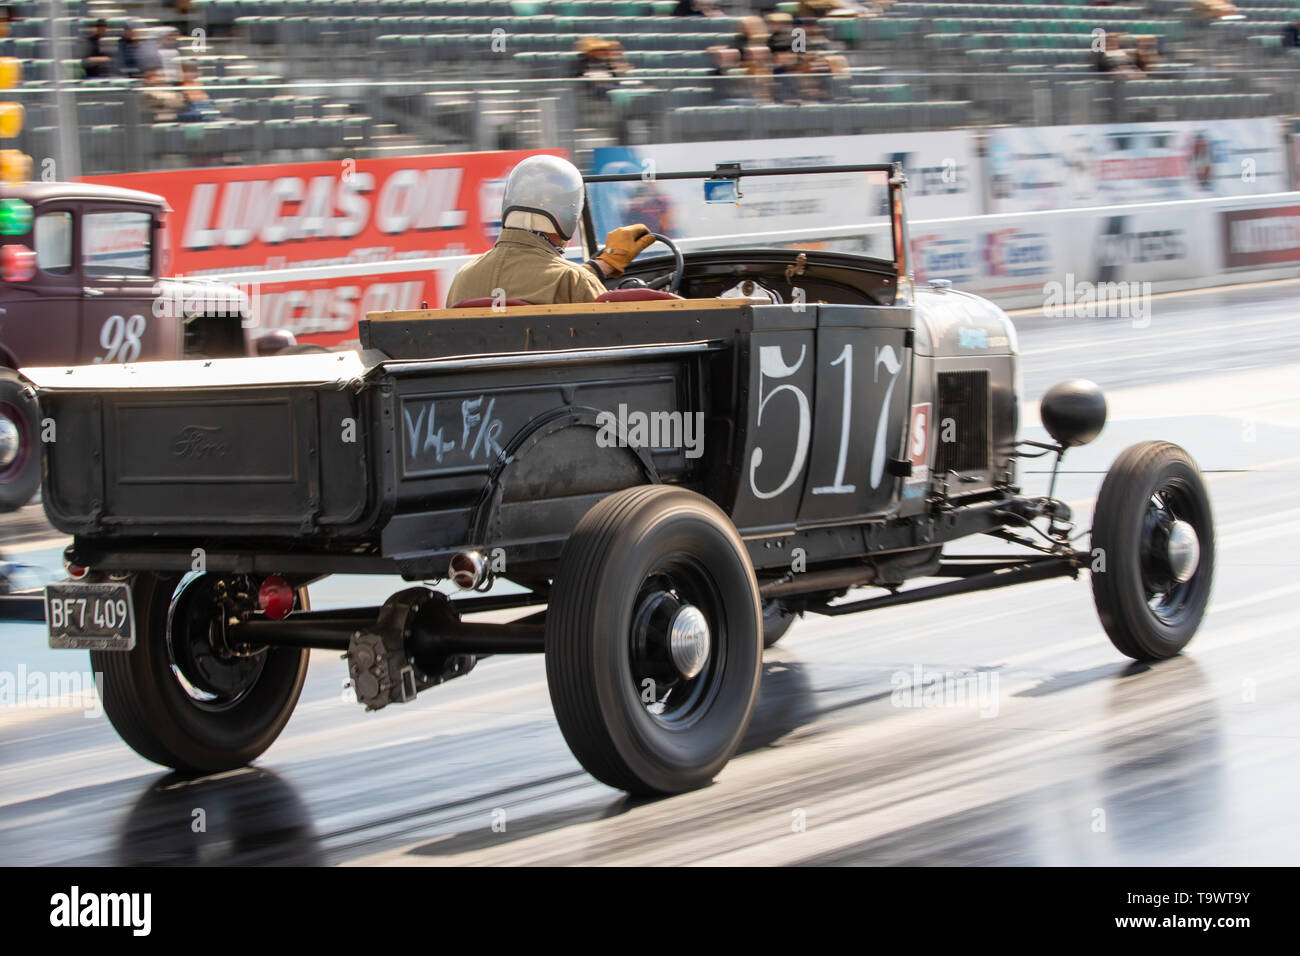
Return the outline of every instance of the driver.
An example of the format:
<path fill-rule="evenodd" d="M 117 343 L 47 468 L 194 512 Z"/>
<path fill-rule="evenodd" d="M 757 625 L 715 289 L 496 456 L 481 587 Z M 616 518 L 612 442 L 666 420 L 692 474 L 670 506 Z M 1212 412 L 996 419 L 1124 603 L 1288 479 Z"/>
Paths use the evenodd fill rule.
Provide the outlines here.
<path fill-rule="evenodd" d="M 583 183 L 578 169 L 566 160 L 545 154 L 527 158 L 514 167 L 505 186 L 502 211 L 503 227 L 494 248 L 460 267 L 445 298 L 449 306 L 468 299 L 504 297 L 539 304 L 590 302 L 606 291 L 601 278 L 620 276 L 636 255 L 656 241 L 644 224 L 621 227 L 608 233 L 604 249 L 582 266 L 564 259 L 562 250 L 577 229 L 584 202 Z"/>

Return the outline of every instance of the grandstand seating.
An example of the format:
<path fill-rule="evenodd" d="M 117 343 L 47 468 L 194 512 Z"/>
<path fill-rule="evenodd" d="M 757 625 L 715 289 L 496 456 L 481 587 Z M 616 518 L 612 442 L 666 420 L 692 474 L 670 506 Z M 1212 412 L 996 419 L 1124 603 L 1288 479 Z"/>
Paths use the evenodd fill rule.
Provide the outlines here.
<path fill-rule="evenodd" d="M 102 14 L 118 27 L 128 16 L 144 15 L 204 30 L 203 81 L 222 118 L 206 123 L 154 122 L 137 145 L 119 131 L 141 119 L 129 81 L 80 79 L 79 52 L 66 46 L 56 63 L 42 3 L 20 0 L 11 36 L 0 39 L 0 53 L 24 60 L 24 102 L 31 104 L 22 148 L 53 140 L 48 87 L 55 73 L 72 80 L 85 154 L 105 168 L 138 160 L 154 164 L 326 157 L 363 149 L 468 148 L 503 144 L 540 145 L 550 129 L 536 102 L 542 92 L 561 98 L 562 127 L 577 127 L 573 147 L 636 135 L 690 140 L 931 129 L 992 122 L 1212 119 L 1300 109 L 1293 70 L 1300 69 L 1300 51 L 1281 50 L 1282 29 L 1300 15 L 1300 0 L 1235 0 L 1245 19 L 1202 24 L 1192 21 L 1186 0 L 1143 0 L 1096 7 L 1077 0 L 984 3 L 896 1 L 884 17 L 822 19 L 819 27 L 837 44 L 854 71 L 828 80 L 829 102 L 760 102 L 744 78 L 718 77 L 711 48 L 732 44 L 745 14 L 755 9 L 793 11 L 798 4 L 723 0 L 724 17 L 672 17 L 673 0 L 194 0 L 184 17 L 152 0 L 68 0 L 65 33 Z M 1145 78 L 1100 76 L 1092 70 L 1097 31 L 1159 38 L 1162 63 Z M 630 69 L 621 85 L 575 87 L 570 81 L 580 70 L 577 40 L 587 35 L 619 41 Z M 1212 55 L 1260 56 L 1278 77 L 1214 70 Z M 332 92 L 323 83 L 348 77 L 384 82 Z M 493 82 L 492 89 L 448 88 L 469 78 Z M 1051 93 L 1030 102 L 1026 85 Z"/>

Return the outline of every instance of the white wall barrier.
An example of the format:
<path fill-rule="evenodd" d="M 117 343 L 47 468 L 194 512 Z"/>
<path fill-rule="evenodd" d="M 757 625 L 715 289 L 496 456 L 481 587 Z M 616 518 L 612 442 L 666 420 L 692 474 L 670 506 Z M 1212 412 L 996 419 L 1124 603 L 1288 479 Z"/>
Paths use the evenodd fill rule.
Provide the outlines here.
<path fill-rule="evenodd" d="M 956 287 L 983 295 L 1008 308 L 1043 306 L 1051 283 L 1077 289 L 1083 284 L 1149 282 L 1154 293 L 1268 279 L 1300 277 L 1300 191 L 1266 195 L 913 221 L 909 226 L 914 270 L 919 283 L 946 278 Z M 759 244 L 889 255 L 888 224 L 874 223 L 866 226 L 785 230 L 754 234 L 684 238 L 678 244 L 685 250 Z M 472 256 L 450 256 L 385 263 L 367 263 L 231 274 L 230 281 L 242 284 L 336 279 L 350 275 L 438 273 L 437 288 L 446 289 L 454 273 Z"/>
<path fill-rule="evenodd" d="M 954 286 L 987 296 L 1007 308 L 1043 305 L 1048 284 L 1151 283 L 1150 292 L 1157 293 L 1263 279 L 1300 276 L 1300 192 L 1246 197 L 1232 197 L 1139 205 L 1124 205 L 918 222 L 910 229 L 917 280 L 949 279 Z"/>

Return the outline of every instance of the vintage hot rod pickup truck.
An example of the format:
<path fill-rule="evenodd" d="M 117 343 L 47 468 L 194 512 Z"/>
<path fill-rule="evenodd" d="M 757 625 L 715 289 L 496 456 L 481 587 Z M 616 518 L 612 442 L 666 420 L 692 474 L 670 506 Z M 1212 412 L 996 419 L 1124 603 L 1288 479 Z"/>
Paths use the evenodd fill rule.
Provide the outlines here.
<path fill-rule="evenodd" d="M 719 169 L 659 176 L 661 181 L 704 179 L 709 198 L 744 204 L 738 186 L 767 176 L 846 175 L 884 191 L 889 257 L 778 248 L 709 249 L 648 258 L 601 301 L 579 305 L 460 304 L 460 308 L 368 316 L 359 352 L 127 366 L 24 369 L 58 438 L 45 446 L 44 506 L 53 525 L 75 537 L 65 557 L 70 577 L 45 592 L 51 645 L 90 648 L 106 712 L 126 742 L 149 760 L 191 772 L 223 771 L 258 757 L 284 728 L 301 690 L 310 647 L 345 652 L 358 702 L 377 710 L 468 672 L 483 655 L 542 652 L 556 718 L 578 761 L 601 782 L 635 793 L 674 793 L 707 784 L 733 755 L 754 707 L 763 652 L 799 613 L 841 614 L 1089 571 L 1102 624 L 1118 651 L 1139 660 L 1172 657 L 1192 638 L 1207 604 L 1215 554 L 1210 504 L 1197 467 L 1178 446 L 1148 441 L 1123 452 L 1103 480 L 1086 548 L 1064 501 L 1019 490 L 1017 464 L 1093 440 L 1105 424 L 1105 400 L 1090 382 L 1066 382 L 1043 397 L 1040 416 L 1052 441 L 1020 440 L 1016 331 L 1003 312 L 984 300 L 943 287 L 916 289 L 910 275 L 901 169 L 866 165 L 825 169 Z M 412 582 L 452 581 L 453 595 L 416 582 L 377 607 L 311 611 L 306 589 L 329 573 L 398 573 Z M 945 556 L 948 542 L 981 534 L 1001 553 Z M 515 608 L 520 616 L 505 623 L 463 619 L 473 612 Z M 591 177 L 588 188 L 630 177 Z"/>

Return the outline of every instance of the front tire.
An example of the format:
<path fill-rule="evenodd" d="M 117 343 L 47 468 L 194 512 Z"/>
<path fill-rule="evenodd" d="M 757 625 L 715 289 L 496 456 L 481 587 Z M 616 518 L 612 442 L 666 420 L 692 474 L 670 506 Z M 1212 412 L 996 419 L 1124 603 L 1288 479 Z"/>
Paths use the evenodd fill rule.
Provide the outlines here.
<path fill-rule="evenodd" d="M 734 754 L 749 723 L 757 694 L 761 666 L 762 622 L 757 585 L 745 548 L 728 517 L 709 500 L 684 489 L 656 485 L 627 489 L 606 498 L 589 511 L 566 542 L 554 580 L 546 622 L 545 657 L 548 685 L 559 726 L 574 755 L 588 772 L 607 785 L 636 794 L 674 794 L 707 785 Z"/>
<path fill-rule="evenodd" d="M 294 648 L 264 648 L 255 656 L 232 658 L 213 652 L 204 623 L 212 619 L 212 596 L 222 580 L 216 575 L 161 575 L 148 573 L 135 576 L 132 591 L 137 633 L 136 647 L 130 652 L 90 651 L 91 664 L 107 716 L 124 741 L 145 759 L 187 773 L 216 773 L 244 766 L 265 751 L 284 728 L 300 695 L 310 651 Z"/>
<path fill-rule="evenodd" d="M 1178 654 L 1194 636 L 1208 604 L 1214 568 L 1215 550 L 1213 521 L 1208 495 L 1198 467 L 1185 450 L 1168 442 L 1143 442 L 1125 449 L 1107 473 L 1096 503 L 1092 535 L 1094 569 L 1091 580 L 1098 614 L 1113 645 L 1126 656 L 1143 661 L 1166 659 Z"/>
<path fill-rule="evenodd" d="M 40 432 L 40 417 L 36 399 L 14 371 L 0 367 L 0 513 L 20 509 L 31 500 L 40 486 L 41 474 L 40 449 L 38 439 Z"/>

